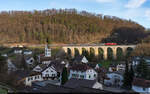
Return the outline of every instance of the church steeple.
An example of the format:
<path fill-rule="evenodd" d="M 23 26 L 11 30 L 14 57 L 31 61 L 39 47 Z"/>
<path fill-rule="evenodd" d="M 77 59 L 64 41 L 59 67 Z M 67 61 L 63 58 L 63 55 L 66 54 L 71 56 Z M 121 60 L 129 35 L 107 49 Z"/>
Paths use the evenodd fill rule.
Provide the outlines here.
<path fill-rule="evenodd" d="M 47 42 L 46 40 L 47 44 L 45 46 L 45 57 L 51 57 L 51 50 L 48 45 L 48 40 L 47 38 Z"/>

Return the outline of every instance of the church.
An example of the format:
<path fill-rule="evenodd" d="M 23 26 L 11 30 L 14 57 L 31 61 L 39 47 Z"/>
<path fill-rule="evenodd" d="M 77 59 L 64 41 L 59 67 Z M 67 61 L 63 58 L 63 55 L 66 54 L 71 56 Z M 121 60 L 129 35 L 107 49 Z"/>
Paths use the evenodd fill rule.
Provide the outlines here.
<path fill-rule="evenodd" d="M 51 53 L 51 49 L 48 44 L 48 43 L 45 45 L 45 49 L 44 54 L 40 54 L 38 57 L 38 62 L 41 64 L 50 64 L 50 63 L 52 59 Z"/>

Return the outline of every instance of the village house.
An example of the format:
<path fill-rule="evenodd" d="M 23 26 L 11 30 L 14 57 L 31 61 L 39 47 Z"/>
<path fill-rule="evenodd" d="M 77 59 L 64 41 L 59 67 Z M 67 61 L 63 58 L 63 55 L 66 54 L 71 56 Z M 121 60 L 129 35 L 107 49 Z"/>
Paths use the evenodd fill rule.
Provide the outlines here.
<path fill-rule="evenodd" d="M 26 55 L 31 55 L 32 53 L 32 51 L 28 50 L 24 50 L 23 54 Z"/>
<path fill-rule="evenodd" d="M 27 86 L 31 86 L 32 84 L 32 82 L 39 81 L 43 81 L 43 78 L 40 72 L 32 72 L 29 74 L 30 75 L 26 77 L 25 80 L 24 84 Z"/>
<path fill-rule="evenodd" d="M 84 79 L 93 80 L 97 79 L 97 72 L 92 68 L 85 64 L 76 64 L 72 65 L 69 69 L 69 79 L 73 78 Z"/>
<path fill-rule="evenodd" d="M 136 56 L 137 57 L 133 57 L 132 60 L 132 64 L 133 66 L 137 66 L 138 65 L 140 61 L 140 57 Z"/>
<path fill-rule="evenodd" d="M 50 80 L 55 78 L 56 76 L 57 78 L 57 72 L 53 66 L 50 66 L 48 67 L 41 72 L 42 74 L 43 79 L 46 80 Z"/>
<path fill-rule="evenodd" d="M 32 71 L 35 72 L 37 72 L 41 74 L 40 77 L 41 75 L 42 79 L 40 79 L 40 81 L 49 80 L 54 80 L 58 79 L 56 80 L 60 81 L 61 75 L 62 72 L 64 67 L 65 67 L 67 63 L 63 62 L 65 61 L 57 60 L 53 60 L 49 65 L 45 64 L 40 64 L 35 67 L 35 69 L 34 67 Z M 32 82 L 36 81 L 34 80 L 38 80 L 38 79 L 33 80 L 29 80 L 31 81 L 29 83 L 28 81 L 26 85 L 32 85 Z M 32 75 L 32 77 L 35 76 L 37 75 Z"/>
<path fill-rule="evenodd" d="M 135 56 L 137 57 L 133 57 L 132 60 L 132 65 L 135 67 L 139 64 L 141 59 L 143 59 L 141 57 Z M 150 57 L 148 56 L 144 56 L 143 58 L 145 61 L 148 65 L 149 67 L 150 65 Z"/>
<path fill-rule="evenodd" d="M 7 54 L 3 54 L 0 56 L 7 57 L 9 56 Z"/>
<path fill-rule="evenodd" d="M 116 67 L 116 65 L 114 64 L 112 64 L 110 65 L 108 70 L 110 71 L 108 72 L 113 72 L 117 70 Z"/>
<path fill-rule="evenodd" d="M 22 54 L 22 48 L 14 47 L 13 50 L 14 48 L 14 53 L 17 54 Z"/>
<path fill-rule="evenodd" d="M 132 90 L 136 92 L 148 94 L 150 93 L 150 80 L 147 80 L 138 78 L 134 78 L 132 85 Z"/>
<path fill-rule="evenodd" d="M 123 73 L 125 72 L 121 71 L 117 71 L 113 72 L 109 72 L 105 75 L 108 77 L 104 80 L 104 84 L 108 86 L 115 86 L 119 87 L 122 86 L 123 82 Z"/>
<path fill-rule="evenodd" d="M 72 89 L 79 87 L 84 87 L 97 89 L 101 89 L 102 90 L 103 89 L 103 85 L 95 80 L 79 79 L 73 78 L 72 78 L 66 82 L 63 86 L 69 88 L 74 88 Z"/>
<path fill-rule="evenodd" d="M 88 62 L 87 58 L 86 57 L 81 55 L 82 56 L 78 55 L 80 56 L 75 57 L 73 63 L 83 63 L 87 64 Z"/>
<path fill-rule="evenodd" d="M 117 64 L 116 69 L 117 71 L 124 70 L 125 70 L 125 65 L 126 67 L 125 63 L 119 63 L 121 64 Z"/>

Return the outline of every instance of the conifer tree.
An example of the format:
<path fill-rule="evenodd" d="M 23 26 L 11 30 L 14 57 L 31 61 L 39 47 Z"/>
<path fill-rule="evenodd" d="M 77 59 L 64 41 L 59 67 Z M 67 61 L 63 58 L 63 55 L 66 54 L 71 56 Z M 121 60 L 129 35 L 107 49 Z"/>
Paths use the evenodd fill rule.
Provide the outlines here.
<path fill-rule="evenodd" d="M 20 68 L 27 69 L 28 68 L 25 60 L 25 59 L 23 54 L 20 64 L 21 62 Z"/>
<path fill-rule="evenodd" d="M 134 78 L 134 72 L 132 64 L 130 65 L 129 76 L 129 81 L 130 79 L 129 83 L 129 87 L 131 90 L 133 80 Z"/>
<path fill-rule="evenodd" d="M 61 83 L 62 85 L 66 83 L 68 81 L 68 77 L 67 68 L 65 67 L 64 66 L 62 74 Z"/>
<path fill-rule="evenodd" d="M 130 83 L 129 73 L 128 66 L 128 61 L 126 61 L 126 65 L 125 70 L 123 83 L 123 88 L 128 89 L 129 89 L 129 84 L 130 86 L 129 82 Z"/>

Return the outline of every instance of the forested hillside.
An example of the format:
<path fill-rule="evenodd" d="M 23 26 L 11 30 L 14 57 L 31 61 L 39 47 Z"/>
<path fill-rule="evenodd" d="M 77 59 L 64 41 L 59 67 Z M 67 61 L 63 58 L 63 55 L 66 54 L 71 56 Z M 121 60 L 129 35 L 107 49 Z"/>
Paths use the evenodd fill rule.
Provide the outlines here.
<path fill-rule="evenodd" d="M 102 41 L 105 42 L 109 41 L 113 42 L 113 41 L 117 42 L 124 41 L 120 43 L 123 43 L 125 41 L 134 39 L 130 42 L 132 43 L 137 43 L 134 41 L 140 42 L 139 39 L 141 39 L 146 36 L 145 35 L 145 28 L 140 25 L 130 20 L 126 20 L 115 17 L 103 15 L 101 14 L 92 14 L 84 11 L 80 12 L 74 9 L 59 10 L 51 9 L 52 10 L 34 11 L 12 11 L 6 12 L 4 11 L 0 13 L 0 43 L 12 43 L 16 42 L 33 43 L 45 43 L 47 38 L 48 38 L 51 43 L 87 43 L 98 42 L 98 43 Z M 112 35 L 116 34 L 115 31 L 118 34 L 123 32 L 123 36 L 124 34 L 126 35 L 122 38 L 121 39 L 122 35 L 115 37 L 117 38 L 112 38 Z M 127 36 L 130 35 L 130 38 Z"/>

